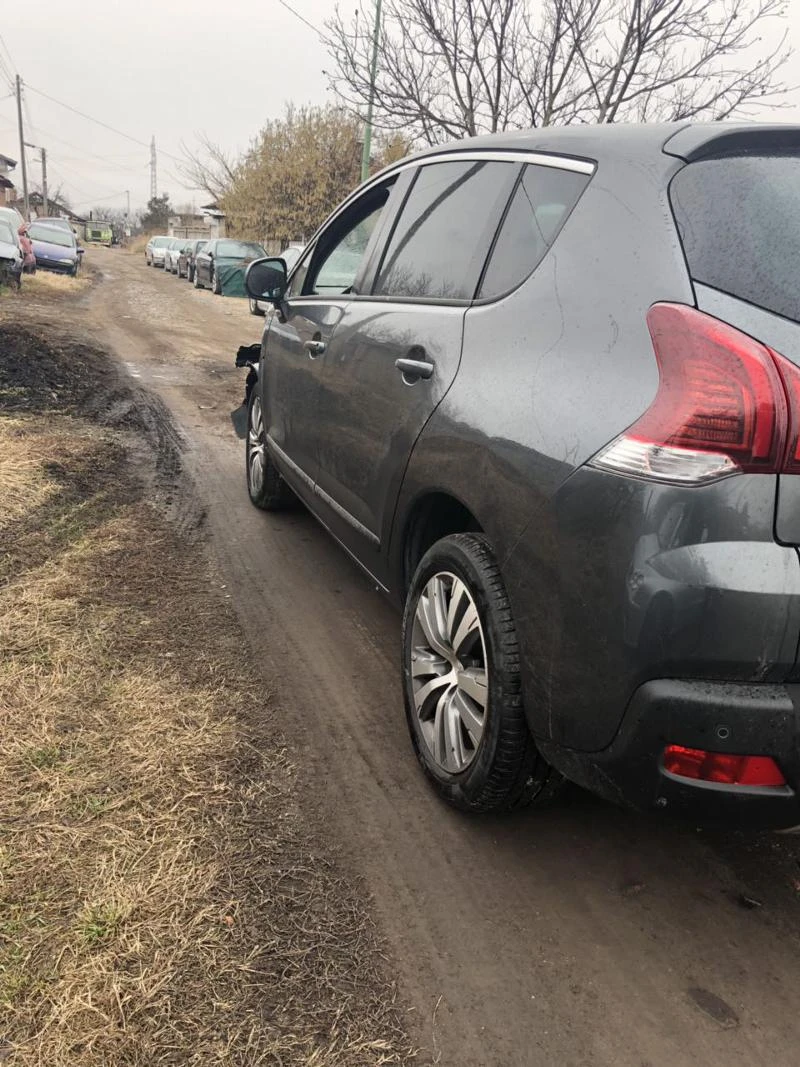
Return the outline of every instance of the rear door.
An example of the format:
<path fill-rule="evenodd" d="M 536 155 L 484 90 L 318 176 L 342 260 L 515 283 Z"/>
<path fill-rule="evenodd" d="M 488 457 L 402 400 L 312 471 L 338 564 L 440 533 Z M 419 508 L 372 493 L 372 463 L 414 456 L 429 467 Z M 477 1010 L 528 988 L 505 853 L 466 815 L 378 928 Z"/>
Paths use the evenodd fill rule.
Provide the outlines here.
<path fill-rule="evenodd" d="M 385 547 L 402 478 L 416 439 L 454 380 L 460 361 L 465 312 L 475 293 L 498 223 L 519 168 L 518 162 L 472 157 L 423 162 L 407 177 L 414 179 L 391 231 L 376 250 L 370 292 L 356 293 L 343 309 L 327 351 L 321 379 L 318 412 L 319 462 L 317 492 L 326 522 L 347 548 L 381 581 Z"/>
<path fill-rule="evenodd" d="M 800 257 L 800 152 L 784 151 L 773 154 L 751 154 L 699 160 L 680 170 L 671 183 L 670 197 L 700 309 L 740 329 L 800 366 L 800 285 L 797 280 Z M 800 475 L 782 473 L 777 477 L 776 539 L 788 544 L 800 544 Z"/>

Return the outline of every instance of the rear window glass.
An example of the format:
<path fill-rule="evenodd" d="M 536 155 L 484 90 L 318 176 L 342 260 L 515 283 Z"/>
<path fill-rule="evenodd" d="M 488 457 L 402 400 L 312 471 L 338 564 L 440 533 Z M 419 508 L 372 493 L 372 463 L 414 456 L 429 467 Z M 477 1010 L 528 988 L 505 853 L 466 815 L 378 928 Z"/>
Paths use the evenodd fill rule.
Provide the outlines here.
<path fill-rule="evenodd" d="M 800 321 L 800 289 L 797 271 L 800 248 L 800 156 L 747 156 L 704 161 L 688 165 L 675 176 L 670 187 L 671 202 L 691 274 L 693 279 L 796 321 Z"/>
<path fill-rule="evenodd" d="M 528 165 L 525 169 L 510 203 L 494 246 L 478 296 L 485 298 L 499 296 L 515 288 L 529 276 L 547 252 L 589 180 L 587 175 L 540 165 Z"/>
<path fill-rule="evenodd" d="M 381 266 L 373 293 L 390 296 L 464 300 L 473 296 L 516 169 L 513 163 L 455 161 L 421 166 L 404 205 Z"/>

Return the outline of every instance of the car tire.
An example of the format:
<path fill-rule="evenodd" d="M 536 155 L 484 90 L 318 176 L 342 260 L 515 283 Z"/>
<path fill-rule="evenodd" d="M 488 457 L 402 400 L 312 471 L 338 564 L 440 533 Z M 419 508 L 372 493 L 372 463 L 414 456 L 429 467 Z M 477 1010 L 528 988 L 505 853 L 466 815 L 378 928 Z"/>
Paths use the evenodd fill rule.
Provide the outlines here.
<path fill-rule="evenodd" d="M 473 812 L 502 811 L 533 804 L 540 806 L 552 800 L 563 786 L 564 778 L 543 760 L 529 731 L 522 702 L 519 646 L 509 600 L 490 542 L 483 534 L 463 533 L 443 537 L 428 550 L 417 567 L 407 595 L 402 625 L 402 670 L 405 710 L 412 742 L 423 771 L 442 797 L 457 808 Z"/>
<path fill-rule="evenodd" d="M 257 302 L 252 297 L 248 297 L 249 309 L 251 314 L 257 316 L 264 316 L 265 312 L 259 307 Z"/>
<path fill-rule="evenodd" d="M 212 292 L 216 295 L 222 295 L 222 288 L 216 267 L 215 265 L 212 269 L 211 280 L 211 286 Z"/>
<path fill-rule="evenodd" d="M 270 511 L 283 510 L 293 505 L 296 501 L 295 495 L 278 471 L 268 452 L 258 385 L 249 394 L 246 445 L 246 468 L 248 492 L 252 503 L 261 510 Z"/>

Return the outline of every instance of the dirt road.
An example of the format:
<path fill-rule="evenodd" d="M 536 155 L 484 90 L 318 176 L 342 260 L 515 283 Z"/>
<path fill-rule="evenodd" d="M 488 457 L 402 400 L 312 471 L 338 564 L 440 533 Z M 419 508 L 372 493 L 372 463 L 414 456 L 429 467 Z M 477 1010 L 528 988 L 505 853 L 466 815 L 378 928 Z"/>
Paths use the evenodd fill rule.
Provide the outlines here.
<path fill-rule="evenodd" d="M 113 350 L 138 382 L 158 392 L 175 416 L 231 596 L 251 642 L 247 651 L 282 710 L 285 730 L 307 768 L 308 798 L 341 841 L 375 897 L 377 914 L 391 946 L 423 1060 L 459 1067 L 532 1064 L 642 1066 L 797 1064 L 800 1039 L 797 1002 L 800 854 L 793 838 L 713 836 L 637 818 L 579 794 L 551 814 L 522 814 L 509 818 L 469 818 L 449 810 L 433 797 L 418 771 L 405 732 L 398 679 L 398 618 L 309 515 L 267 516 L 249 506 L 243 482 L 242 448 L 231 429 L 230 412 L 241 398 L 243 375 L 232 367 L 236 346 L 259 339 L 261 326 L 241 301 L 218 298 L 144 266 L 143 257 L 92 249 L 88 258 L 104 275 L 74 320 Z"/>

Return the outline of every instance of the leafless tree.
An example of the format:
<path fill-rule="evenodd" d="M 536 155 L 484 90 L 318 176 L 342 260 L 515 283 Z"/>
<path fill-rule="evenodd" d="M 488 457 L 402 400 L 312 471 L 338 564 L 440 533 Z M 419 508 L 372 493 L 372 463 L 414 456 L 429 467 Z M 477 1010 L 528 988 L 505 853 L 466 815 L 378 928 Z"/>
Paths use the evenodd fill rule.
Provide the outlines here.
<path fill-rule="evenodd" d="M 182 144 L 184 160 L 177 168 L 190 188 L 201 189 L 207 192 L 214 202 L 219 201 L 230 188 L 234 180 L 237 160 L 224 151 L 221 146 L 214 142 L 205 134 L 197 135 L 198 147 L 193 150 Z"/>
<path fill-rule="evenodd" d="M 786 88 L 778 76 L 789 54 L 785 33 L 767 48 L 761 35 L 786 12 L 786 0 L 384 0 L 375 86 L 375 123 L 385 129 L 410 131 L 428 143 L 505 129 L 569 123 L 697 118 L 720 119 L 777 101 Z M 354 19 L 346 21 L 339 10 L 326 26 L 334 66 L 331 85 L 352 108 L 363 115 L 369 95 L 373 21 L 372 0 L 360 0 Z"/>

